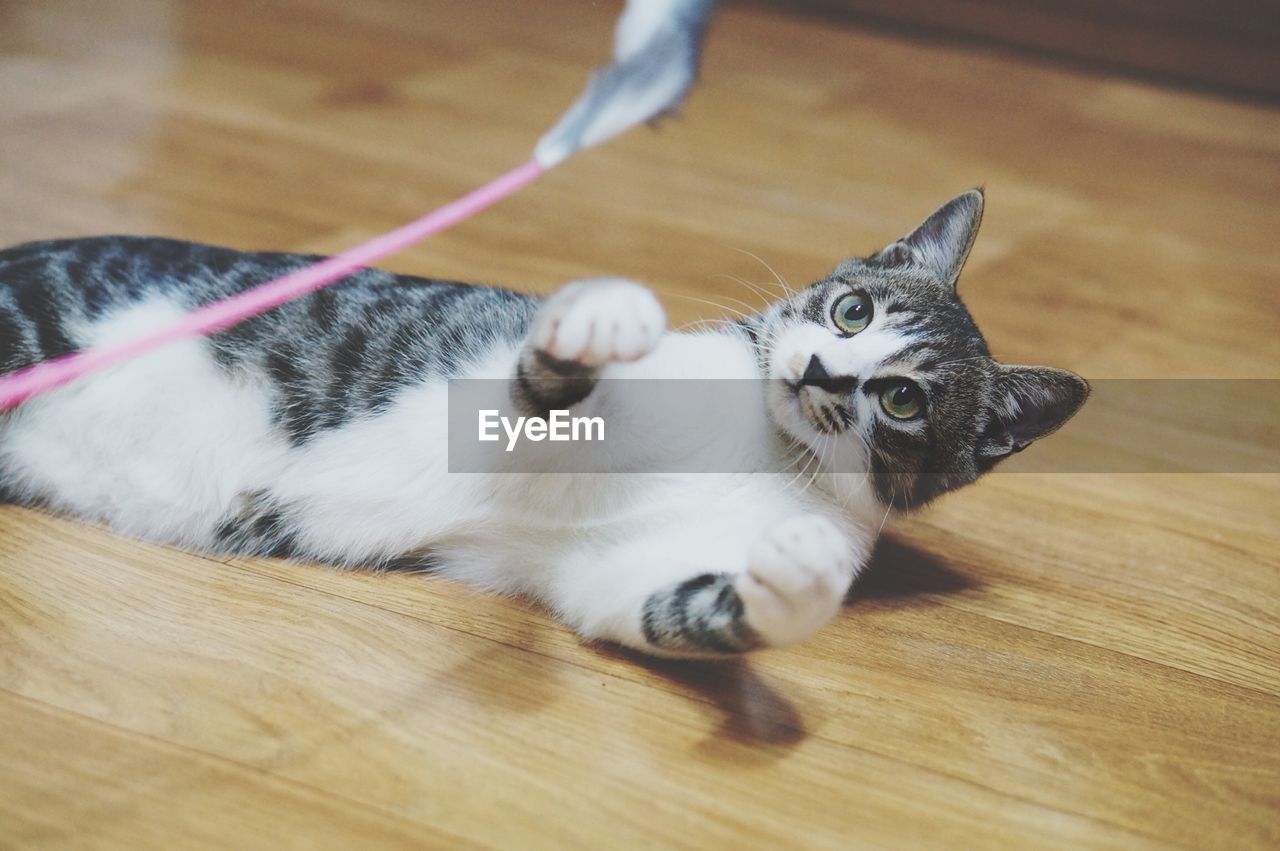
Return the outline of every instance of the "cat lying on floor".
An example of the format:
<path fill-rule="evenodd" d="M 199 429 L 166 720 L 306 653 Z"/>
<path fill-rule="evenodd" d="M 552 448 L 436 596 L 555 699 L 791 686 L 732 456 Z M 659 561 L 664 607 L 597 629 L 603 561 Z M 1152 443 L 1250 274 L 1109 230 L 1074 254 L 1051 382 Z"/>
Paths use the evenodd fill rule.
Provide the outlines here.
<path fill-rule="evenodd" d="M 208 552 L 262 555 L 351 566 L 421 565 L 477 586 L 537 598 L 587 639 L 609 640 L 660 655 L 717 656 L 806 639 L 835 615 L 891 510 L 908 510 L 978 478 L 1002 458 L 1060 427 L 1086 400 L 1088 384 L 1069 371 L 997 364 L 954 289 L 979 227 L 984 197 L 974 190 L 949 201 L 909 235 L 744 319 L 697 333 L 666 332 L 663 310 L 646 287 L 616 278 L 574 283 L 546 299 L 499 289 L 404 277 L 372 270 L 207 338 L 187 341 L 0 414 L 0 498 L 105 523 L 122 533 Z M 162 239 L 107 237 L 26 244 L 0 252 L 0 371 L 6 372 L 92 344 L 131 335 L 169 317 L 312 262 L 312 257 L 234 251 Z M 701 443 L 669 433 L 680 426 L 626 394 L 625 378 L 758 378 L 760 405 L 730 422 L 704 422 L 708 434 L 758 434 L 737 469 L 719 474 L 636 474 L 634 460 L 615 455 L 601 475 L 450 473 L 447 456 L 447 380 L 461 377 L 505 379 L 513 403 L 525 412 L 606 410 L 647 447 L 689 452 Z"/>

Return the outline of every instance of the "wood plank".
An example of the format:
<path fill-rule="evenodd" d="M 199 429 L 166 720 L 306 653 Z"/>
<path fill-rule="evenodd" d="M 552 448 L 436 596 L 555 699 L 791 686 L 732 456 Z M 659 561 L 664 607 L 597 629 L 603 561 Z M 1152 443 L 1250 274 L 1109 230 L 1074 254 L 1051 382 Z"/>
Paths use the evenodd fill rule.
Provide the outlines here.
<path fill-rule="evenodd" d="M 532 824 L 543 848 L 585 843 L 606 833 L 623 845 L 655 840 L 677 847 L 759 842 L 786 844 L 800 828 L 812 847 L 842 847 L 851 832 L 935 844 L 962 834 L 977 847 L 1001 847 L 1007 836 L 1052 824 L 1054 846 L 1140 847 L 1154 843 L 1140 834 L 972 781 L 806 733 L 796 718 L 772 718 L 753 728 L 750 717 L 726 717 L 704 704 L 524 649 L 243 570 L 213 569 L 206 559 L 109 539 L 86 546 L 79 527 L 26 512 L 21 529 L 5 529 L 0 559 L 26 565 L 25 547 L 46 551 L 53 542 L 79 579 L 70 586 L 49 570 L 7 570 L 4 589 L 10 666 L 0 688 L 61 708 L 75 707 L 99 721 L 216 756 L 496 846 L 525 844 Z M 760 764 L 795 796 L 777 807 L 772 784 L 756 784 L 749 766 Z M 106 575 L 91 569 L 102 553 L 125 548 L 132 558 Z M 75 629 L 93 632 L 92 643 L 76 641 L 49 612 L 75 613 Z M 859 803 L 851 808 L 814 806 L 831 787 Z M 768 706 L 769 690 L 747 671 L 740 684 Z M 904 831 L 896 815 L 909 807 L 923 817 Z M 751 731 L 716 738 L 716 722 Z M 545 619 L 524 624 L 531 631 L 553 628 Z M 982 800 L 980 817 L 969 807 Z"/>
<path fill-rule="evenodd" d="M 104 724 L 0 691 L 0 756 L 6 768 L 0 775 L 0 836 L 7 847 L 44 848 L 225 848 L 233 834 L 239 847 L 272 848 L 428 848 L 470 847 L 467 841 L 379 811 L 241 765 L 144 736 L 128 734 Z M 78 747 L 66 748 L 69 739 Z"/>

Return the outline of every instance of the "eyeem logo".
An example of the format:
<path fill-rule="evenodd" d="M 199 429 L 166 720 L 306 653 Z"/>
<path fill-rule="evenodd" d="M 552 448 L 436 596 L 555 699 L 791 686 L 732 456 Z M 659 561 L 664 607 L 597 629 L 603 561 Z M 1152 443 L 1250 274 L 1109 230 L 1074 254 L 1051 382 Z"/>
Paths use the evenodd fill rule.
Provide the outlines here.
<path fill-rule="evenodd" d="M 604 421 L 602 417 L 571 417 L 568 410 L 551 410 L 549 418 L 535 417 L 517 417 L 513 423 L 510 418 L 500 415 L 500 411 L 495 409 L 481 409 L 479 413 L 478 440 L 485 442 L 492 442 L 501 440 L 500 427 L 507 437 L 506 451 L 511 453 L 522 435 L 526 439 L 536 442 L 544 440 L 557 441 L 604 441 Z"/>

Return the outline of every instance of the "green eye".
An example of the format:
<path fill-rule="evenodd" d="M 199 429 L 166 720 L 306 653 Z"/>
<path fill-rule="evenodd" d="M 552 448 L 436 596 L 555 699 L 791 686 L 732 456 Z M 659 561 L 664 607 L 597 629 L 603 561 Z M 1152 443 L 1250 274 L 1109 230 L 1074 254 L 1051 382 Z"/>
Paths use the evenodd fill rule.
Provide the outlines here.
<path fill-rule="evenodd" d="M 897 419 L 906 420 L 913 419 L 919 416 L 923 409 L 923 395 L 916 385 L 907 381 L 900 381 L 886 388 L 880 395 L 880 400 L 883 408 L 889 415 Z"/>
<path fill-rule="evenodd" d="M 859 293 L 849 293 L 837 300 L 832 308 L 832 318 L 837 328 L 842 332 L 849 335 L 855 334 L 865 329 L 870 322 L 873 314 L 872 303 L 869 298 Z"/>

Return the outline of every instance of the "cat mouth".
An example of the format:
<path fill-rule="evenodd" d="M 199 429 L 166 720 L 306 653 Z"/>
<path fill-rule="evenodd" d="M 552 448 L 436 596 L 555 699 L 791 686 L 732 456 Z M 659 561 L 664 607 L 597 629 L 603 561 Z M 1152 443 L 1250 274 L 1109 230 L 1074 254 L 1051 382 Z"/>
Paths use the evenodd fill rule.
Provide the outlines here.
<path fill-rule="evenodd" d="M 793 396 L 799 413 L 818 432 L 824 434 L 839 434 L 851 425 L 853 420 L 852 412 L 846 407 L 831 400 L 829 395 L 819 389 L 797 384 L 792 386 Z"/>

